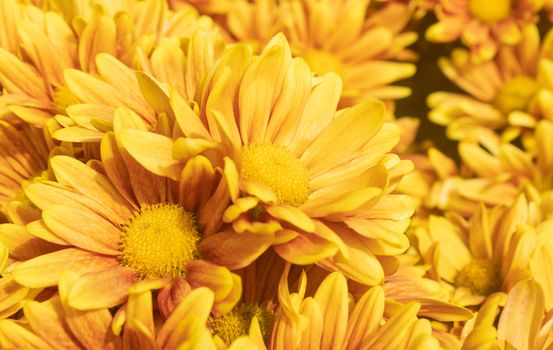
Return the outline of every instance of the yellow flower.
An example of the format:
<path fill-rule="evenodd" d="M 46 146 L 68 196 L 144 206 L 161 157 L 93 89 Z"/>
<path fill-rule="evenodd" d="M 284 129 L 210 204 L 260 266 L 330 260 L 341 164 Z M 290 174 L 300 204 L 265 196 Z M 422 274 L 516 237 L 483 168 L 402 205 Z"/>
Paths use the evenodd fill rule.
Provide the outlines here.
<path fill-rule="evenodd" d="M 212 263 L 209 258 L 201 257 L 197 246 L 205 237 L 217 231 L 222 223 L 222 214 L 229 200 L 224 179 L 216 173 L 207 158 L 201 156 L 190 158 L 180 182 L 154 175 L 135 162 L 119 145 L 120 142 L 112 132 L 105 134 L 101 146 L 101 161 L 92 161 L 87 165 L 67 156 L 56 156 L 49 159 L 56 181 L 35 181 L 25 186 L 25 194 L 42 212 L 42 219 L 27 225 L 30 234 L 61 246 L 59 250 L 32 258 L 17 265 L 12 273 L 14 280 L 24 286 L 35 288 L 55 286 L 61 271 L 67 269 L 78 274 L 79 278 L 68 297 L 68 305 L 81 310 L 111 307 L 123 303 L 128 295 L 128 289 L 140 280 L 162 279 L 172 282 L 168 291 L 158 295 L 162 313 L 168 314 L 180 300 L 182 290 L 208 285 L 215 293 L 215 308 L 220 312 L 228 312 L 241 296 L 241 283 L 239 278 L 224 267 Z M 19 232 L 11 232 L 15 237 Z M 24 245 L 19 249 L 26 251 Z"/>
<path fill-rule="evenodd" d="M 224 54 L 205 83 L 198 115 L 176 94 L 171 95 L 169 102 L 185 137 L 172 141 L 152 133 L 133 130 L 122 131 L 121 139 L 126 150 L 139 162 L 153 172 L 168 175 L 174 161 L 187 159 L 191 154 L 206 153 L 213 157 L 214 148 L 227 155 L 221 163 L 233 204 L 226 209 L 223 219 L 230 224 L 217 233 L 206 238 L 199 246 L 204 256 L 236 269 L 243 267 L 244 243 L 251 249 L 256 246 L 257 257 L 272 245 L 282 258 L 296 264 L 317 263 L 329 270 L 341 270 L 350 278 L 368 285 L 379 284 L 385 275 L 380 261 L 401 253 L 409 246 L 404 233 L 413 210 L 411 200 L 406 196 L 392 193 L 398 180 L 411 169 L 411 164 L 388 152 L 398 142 L 399 132 L 395 126 L 383 122 L 384 108 L 381 102 L 371 101 L 336 112 L 340 91 L 340 80 L 334 73 L 326 74 L 314 87 L 308 65 L 300 58 L 292 59 L 286 40 L 279 34 L 258 58 L 253 58 L 249 49 L 243 45 L 236 45 Z"/>
<path fill-rule="evenodd" d="M 421 305 L 415 302 L 403 304 L 397 303 L 386 305 L 382 287 L 375 285 L 354 302 L 349 298 L 346 278 L 339 272 L 330 273 L 318 287 L 314 295 L 306 297 L 305 293 L 307 280 L 304 273 L 299 283 L 298 292 L 290 293 L 287 281 L 288 267 L 282 276 L 279 286 L 279 294 L 280 308 L 277 312 L 270 344 L 270 348 L 304 349 L 308 348 L 325 349 L 357 349 L 361 348 L 380 349 L 440 349 L 440 344 L 432 335 L 432 327 L 428 320 L 416 318 Z"/>
<path fill-rule="evenodd" d="M 416 227 L 413 231 L 413 239 L 424 260 L 432 267 L 428 274 L 437 280 L 443 280 L 452 286 L 452 301 L 461 305 L 479 305 L 487 297 L 501 291 L 507 292 L 518 282 L 532 275 L 529 265 L 529 260 L 535 248 L 536 234 L 528 225 L 528 214 L 530 210 L 526 197 L 522 194 L 511 208 L 498 206 L 488 209 L 482 205 L 468 223 L 459 217 L 451 216 L 452 220 L 436 216 L 430 216 L 427 225 Z"/>
<path fill-rule="evenodd" d="M 551 43 L 553 36 L 553 30 L 540 42 L 538 30 L 535 25 L 529 25 L 521 29 L 522 41 L 516 46 L 502 48 L 494 59 L 481 63 L 472 63 L 466 50 L 458 49 L 453 52 L 450 58 L 441 58 L 438 63 L 445 75 L 467 93 L 435 92 L 428 97 L 428 105 L 432 110 L 428 117 L 436 123 L 447 126 L 448 136 L 457 140 L 470 139 L 477 132 L 482 129 L 498 130 L 503 132 L 506 139 L 514 139 L 522 131 L 534 129 L 539 119 L 552 119 L 550 106 L 553 100 L 553 84 L 548 77 L 553 73 L 553 51 Z"/>
<path fill-rule="evenodd" d="M 463 341 L 463 349 L 510 349 L 531 350 L 546 349 L 551 346 L 553 334 L 552 329 L 553 324 L 551 320 L 553 316 L 553 312 L 549 312 L 544 316 L 546 309 L 544 305 L 544 293 L 536 282 L 529 280 L 525 280 L 516 284 L 507 295 L 497 294 L 486 301 L 482 306 L 477 316 L 465 325 L 461 337 Z"/>
<path fill-rule="evenodd" d="M 59 115 L 55 118 L 64 127 L 53 134 L 56 139 L 69 142 L 99 142 L 105 132 L 114 129 L 114 115 L 117 108 L 121 106 L 127 107 L 130 114 L 126 117 L 146 124 L 146 129 L 153 129 L 160 126 L 163 122 L 174 123 L 174 114 L 168 101 L 168 93 L 173 90 L 188 101 L 196 101 L 200 84 L 207 75 L 220 50 L 222 45 L 216 33 L 208 30 L 197 30 L 191 35 L 187 49 L 183 50 L 177 42 L 170 40 L 163 41 L 153 49 L 151 55 L 143 57 L 139 66 L 145 72 L 132 69 L 113 56 L 102 53 L 97 55 L 95 61 L 100 75 L 92 75 L 76 69 L 66 70 L 64 75 L 68 92 L 77 98 L 77 102 L 66 108 L 66 116 Z"/>
<path fill-rule="evenodd" d="M 523 0 L 439 0 L 434 10 L 439 22 L 430 27 L 426 33 L 426 39 L 437 42 L 452 42 L 459 39 L 471 49 L 473 60 L 482 62 L 491 59 L 502 45 L 514 45 L 524 40 L 522 30 L 525 25 L 533 23 L 537 20 L 537 14 L 543 5 L 543 1 Z"/>
<path fill-rule="evenodd" d="M 274 35 L 280 31 L 286 35 L 295 56 L 304 58 L 313 72 L 320 76 L 332 71 L 340 75 L 345 86 L 341 100 L 342 106 L 349 106 L 373 98 L 392 100 L 406 97 L 411 94 L 409 88 L 390 85 L 399 80 L 410 77 L 414 74 L 416 69 L 413 64 L 402 62 L 413 60 L 416 56 L 405 48 L 417 40 L 417 33 L 403 31 L 411 16 L 411 11 L 408 6 L 396 2 L 390 3 L 379 10 L 369 14 L 369 0 L 303 1 L 292 1 L 258 0 L 251 2 L 244 0 L 237 0 L 228 12 L 226 24 L 230 33 L 240 42 L 251 43 L 256 51 L 265 46 Z"/>
<path fill-rule="evenodd" d="M 67 23 L 62 15 L 52 11 L 44 12 L 31 5 L 25 5 L 22 11 L 26 14 L 16 21 L 11 20 L 3 24 L 11 38 L 4 48 L 0 45 L 0 83 L 5 90 L 0 100 L 0 114 L 13 113 L 26 122 L 40 127 L 43 122 L 57 114 L 65 114 L 68 107 L 81 101 L 68 87 L 64 71 L 69 68 L 94 74 L 102 74 L 96 65 L 96 56 L 100 53 L 109 54 L 119 58 L 129 66 L 135 66 L 142 56 L 151 51 L 161 38 L 187 38 L 198 28 L 211 28 L 213 24 L 210 19 L 198 16 L 197 11 L 190 7 L 184 8 L 177 12 L 169 11 L 165 2 L 150 0 L 128 2 L 124 10 L 117 7 L 111 10 L 110 1 L 103 4 L 85 2 L 82 7 L 90 10 L 71 14 Z M 8 7 L 10 13 L 15 11 L 12 7 L 23 6 L 9 0 L 4 5 Z M 13 52 L 13 40 L 20 49 Z M 63 125 L 67 122 L 62 118 L 59 122 Z M 109 12 L 120 10 L 117 14 Z M 157 13 L 157 18 L 150 16 Z"/>

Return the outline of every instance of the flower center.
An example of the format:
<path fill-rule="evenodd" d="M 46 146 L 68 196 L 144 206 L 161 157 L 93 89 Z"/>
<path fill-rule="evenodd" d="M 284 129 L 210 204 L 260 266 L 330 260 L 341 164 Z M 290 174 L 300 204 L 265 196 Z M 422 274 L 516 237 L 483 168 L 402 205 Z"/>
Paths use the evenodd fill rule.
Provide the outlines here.
<path fill-rule="evenodd" d="M 455 279 L 455 284 L 459 287 L 465 287 L 471 289 L 472 292 L 479 295 L 488 295 L 500 290 L 501 284 L 499 273 L 499 266 L 495 263 L 485 259 L 475 259 L 461 270 Z"/>
<path fill-rule="evenodd" d="M 481 20 L 481 21 L 490 23 L 499 21 L 509 16 L 511 11 L 511 0 L 470 0 L 469 5 L 470 13 L 475 17 Z"/>
<path fill-rule="evenodd" d="M 247 335 L 250 327 L 251 322 L 254 316 L 257 318 L 263 338 L 267 341 L 267 339 L 272 327 L 274 319 L 274 314 L 267 310 L 256 305 L 246 304 L 239 304 L 230 312 L 213 319 L 211 322 L 212 333 L 218 336 L 228 345 L 241 336 Z"/>
<path fill-rule="evenodd" d="M 305 203 L 309 194 L 309 174 L 306 168 L 294 154 L 284 146 L 265 143 L 246 145 L 242 147 L 242 167 L 241 174 L 243 179 L 247 181 L 259 183 L 268 186 L 275 192 L 279 203 L 299 207 Z"/>
<path fill-rule="evenodd" d="M 122 254 L 120 259 L 122 264 L 131 268 L 142 278 L 153 278 L 167 276 L 180 276 L 185 274 L 186 263 L 199 257 L 197 247 L 200 237 L 194 215 L 178 205 L 162 203 L 143 208 L 135 216 L 127 225 L 121 237 L 121 246 Z"/>
<path fill-rule="evenodd" d="M 66 114 L 66 108 L 72 105 L 81 103 L 79 99 L 72 93 L 66 85 L 61 85 L 63 86 L 56 87 L 53 94 L 53 103 L 54 107 L 58 113 L 62 114 Z"/>
<path fill-rule="evenodd" d="M 335 56 L 327 52 L 313 50 L 304 55 L 303 57 L 309 65 L 310 69 L 319 75 L 323 75 L 330 72 L 333 72 L 341 75 L 343 71 L 343 68 L 341 60 Z"/>
<path fill-rule="evenodd" d="M 517 76 L 507 81 L 499 91 L 495 98 L 494 103 L 498 110 L 505 114 L 508 114 L 513 111 L 518 110 L 526 110 L 530 101 L 536 92 L 538 87 L 536 82 L 532 79 L 526 76 Z"/>

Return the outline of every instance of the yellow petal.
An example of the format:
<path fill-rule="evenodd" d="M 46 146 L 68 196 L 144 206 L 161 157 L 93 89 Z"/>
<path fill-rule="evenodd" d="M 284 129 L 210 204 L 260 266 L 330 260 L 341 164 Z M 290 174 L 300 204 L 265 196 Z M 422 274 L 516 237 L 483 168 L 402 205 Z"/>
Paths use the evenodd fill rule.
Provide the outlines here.
<path fill-rule="evenodd" d="M 130 129 L 124 129 L 116 136 L 120 140 L 122 145 L 131 155 L 134 159 L 147 169 L 159 176 L 165 176 L 177 181 L 183 166 L 179 162 L 173 158 L 173 140 L 168 137 L 150 132 Z"/>
<path fill-rule="evenodd" d="M 355 106 L 346 110 L 332 121 L 313 141 L 302 154 L 301 159 L 312 175 L 315 176 L 327 169 L 334 167 L 342 162 L 346 162 L 360 152 L 362 148 L 381 128 L 383 124 L 385 113 L 384 105 L 380 101 L 372 100 Z"/>
<path fill-rule="evenodd" d="M 504 340 L 516 348 L 522 350 L 527 350 L 534 349 L 534 341 L 538 333 L 545 310 L 543 291 L 537 282 L 526 280 L 519 283 L 514 287 L 509 292 L 506 304 L 502 312 L 497 329 L 499 340 Z"/>

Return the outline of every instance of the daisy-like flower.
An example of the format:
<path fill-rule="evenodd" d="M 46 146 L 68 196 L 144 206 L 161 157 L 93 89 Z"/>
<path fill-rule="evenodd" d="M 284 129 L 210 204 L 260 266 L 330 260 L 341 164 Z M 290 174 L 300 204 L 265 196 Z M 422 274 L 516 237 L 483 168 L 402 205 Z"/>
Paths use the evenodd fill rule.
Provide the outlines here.
<path fill-rule="evenodd" d="M 432 267 L 428 273 L 433 278 L 447 282 L 452 286 L 452 301 L 460 305 L 479 305 L 487 297 L 501 291 L 507 292 L 518 282 L 531 276 L 529 261 L 535 246 L 535 234 L 527 225 L 528 201 L 522 194 L 511 208 L 495 207 L 491 209 L 481 206 L 468 223 L 458 219 L 455 223 L 443 217 L 431 216 L 426 226 L 415 228 L 413 234 L 416 246 L 423 258 Z"/>
<path fill-rule="evenodd" d="M 90 6 L 93 2 L 83 4 L 82 8 L 92 7 L 92 10 L 73 14 L 68 23 L 61 14 L 51 11 L 44 12 L 31 5 L 25 5 L 19 20 L 7 22 L 4 26 L 14 26 L 6 33 L 12 33 L 8 48 L 0 48 L 0 83 L 5 90 L 0 99 L 0 115 L 12 113 L 28 123 L 40 126 L 46 120 L 57 114 L 65 114 L 67 107 L 81 102 L 68 88 L 64 74 L 65 69 L 74 69 L 95 74 L 99 73 L 95 58 L 98 53 L 110 54 L 119 58 L 128 66 L 135 66 L 142 56 L 146 56 L 160 39 L 168 37 L 187 38 L 198 28 L 212 28 L 212 21 L 205 17 L 199 18 L 196 10 L 190 7 L 183 8 L 177 12 L 170 11 L 165 2 L 150 0 L 126 3 L 126 8 L 120 9 L 117 5 L 96 3 L 94 7 Z M 14 39 L 20 49 L 15 52 L 9 51 Z M 14 2 L 6 2 L 7 7 L 22 6 Z M 74 9 L 82 9 L 78 6 Z"/>
<path fill-rule="evenodd" d="M 393 264 L 393 256 L 403 252 L 409 245 L 404 233 L 413 210 L 411 200 L 406 196 L 392 193 L 396 183 L 411 167 L 410 162 L 400 160 L 396 155 L 387 153 L 398 142 L 399 132 L 395 126 L 383 123 L 384 109 L 382 102 L 372 101 L 336 112 L 341 89 L 340 79 L 334 74 L 325 75 L 314 87 L 308 65 L 300 58 L 292 59 L 286 40 L 279 34 L 258 58 L 253 59 L 249 47 L 236 45 L 223 56 L 205 84 L 199 118 L 177 94 L 172 95 L 170 101 L 185 138 L 172 140 L 148 132 L 132 130 L 122 131 L 121 139 L 126 150 L 140 163 L 153 172 L 164 175 L 173 163 L 211 147 L 209 142 L 216 141 L 225 152 L 224 171 L 233 204 L 226 209 L 223 220 L 231 225 L 223 227 L 222 231 L 205 238 L 199 249 L 205 257 L 237 269 L 246 266 L 236 260 L 244 251 L 244 244 L 255 245 L 258 256 L 272 245 L 279 255 L 289 262 L 302 265 L 316 263 L 329 270 L 341 270 L 350 278 L 364 284 L 373 285 L 382 282 L 385 269 L 382 265 Z M 158 147 L 159 142 L 174 144 L 170 149 Z M 135 139 L 148 140 L 140 144 L 134 143 Z"/>
<path fill-rule="evenodd" d="M 426 33 L 426 38 L 431 41 L 440 42 L 452 42 L 459 39 L 471 49 L 473 61 L 479 62 L 491 59 L 497 52 L 500 47 L 506 45 L 515 45 L 523 40 L 523 27 L 537 21 L 537 14 L 543 5 L 543 1 L 523 0 L 439 0 L 434 9 L 438 22 L 431 26 Z"/>
<path fill-rule="evenodd" d="M 553 343 L 553 311 L 545 314 L 546 310 L 544 303 L 544 294 L 539 285 L 531 280 L 525 280 L 516 284 L 507 295 L 497 294 L 486 301 L 475 318 L 466 324 L 461 335 L 463 343 L 463 349 L 477 349 L 481 348 L 498 349 L 508 349 L 533 350 L 548 349 Z"/>
<path fill-rule="evenodd" d="M 64 75 L 68 92 L 77 100 L 66 108 L 66 115 L 57 115 L 56 119 L 63 127 L 52 135 L 58 140 L 70 142 L 99 142 L 106 131 L 113 130 L 114 112 L 120 106 L 126 106 L 135 117 L 145 123 L 148 129 L 155 129 L 160 115 L 166 115 L 162 118 L 173 118 L 175 113 L 167 100 L 168 91 L 173 90 L 187 101 L 196 101 L 200 85 L 207 75 L 215 60 L 224 46 L 215 31 L 198 29 L 190 37 L 186 49 L 182 49 L 180 45 L 172 40 L 165 40 L 153 49 L 150 55 L 143 56 L 139 66 L 140 72 L 129 67 L 112 55 L 97 54 L 95 61 L 99 74 L 93 75 L 74 69 L 66 70 Z M 106 92 L 98 95 L 98 91 Z"/>
<path fill-rule="evenodd" d="M 42 288 L 56 285 L 61 271 L 67 269 L 80 276 L 68 297 L 68 305 L 78 309 L 94 309 L 114 307 L 127 299 L 129 288 L 141 280 L 163 279 L 171 284 L 157 295 L 160 308 L 165 315 L 172 311 L 187 290 L 202 286 L 210 287 L 215 292 L 215 309 L 223 313 L 231 309 L 241 296 L 241 279 L 224 267 L 212 263 L 209 258 L 200 257 L 198 245 L 205 237 L 217 231 L 222 223 L 222 214 L 229 200 L 226 181 L 216 173 L 207 158 L 198 155 L 187 162 L 179 181 L 155 175 L 140 166 L 121 148 L 113 133 L 106 133 L 101 146 L 102 161 L 91 161 L 88 165 L 68 156 L 56 156 L 49 159 L 56 181 L 36 181 L 25 186 L 25 194 L 42 212 L 42 219 L 34 224 L 37 228 L 28 232 L 50 242 L 60 245 L 62 249 L 19 263 L 12 272 L 13 279 L 22 285 L 33 288 Z M 126 126 L 124 120 L 115 124 Z"/>
<path fill-rule="evenodd" d="M 428 105 L 432 110 L 428 117 L 436 123 L 447 126 L 448 136 L 454 139 L 467 139 L 480 129 L 488 129 L 504 131 L 507 139 L 515 138 L 522 131 L 534 128 L 539 120 L 553 118 L 549 107 L 553 99 L 553 84 L 549 78 L 553 72 L 553 31 L 550 31 L 540 44 L 538 29 L 532 24 L 521 29 L 522 41 L 516 46 L 502 48 L 493 60 L 481 63 L 471 63 L 467 50 L 459 49 L 455 50 L 450 58 L 441 58 L 438 63 L 445 75 L 468 94 L 440 92 L 432 93 L 428 99 Z"/>
<path fill-rule="evenodd" d="M 345 0 L 331 1 L 327 0 L 291 1 L 260 0 L 252 2 L 237 0 L 228 13 L 226 25 L 229 31 L 238 41 L 252 43 L 255 49 L 262 48 L 277 32 L 282 31 L 289 40 L 294 56 L 303 57 L 309 65 L 312 71 L 321 76 L 331 71 L 340 75 L 344 83 L 342 102 L 344 106 L 375 98 L 391 100 L 406 97 L 410 94 L 409 88 L 390 85 L 399 80 L 410 77 L 415 73 L 415 65 L 404 62 L 415 59 L 414 53 L 405 48 L 418 39 L 416 33 L 403 31 L 412 14 L 407 5 L 393 2 L 379 10 L 369 14 L 369 0 Z"/>
<path fill-rule="evenodd" d="M 357 349 L 361 348 L 380 349 L 406 349 L 410 348 L 439 349 L 441 344 L 432 335 L 432 328 L 428 320 L 416 318 L 420 305 L 415 303 L 385 305 L 384 290 L 379 286 L 375 286 L 370 289 L 357 300 L 352 303 L 349 297 L 346 278 L 339 272 L 332 273 L 325 278 L 312 296 L 305 296 L 306 278 L 303 274 L 297 292 L 291 293 L 288 287 L 286 270 L 281 279 L 279 286 L 279 294 L 280 308 L 276 315 L 270 346 L 274 348 L 304 349 L 308 348 L 327 349 Z"/>

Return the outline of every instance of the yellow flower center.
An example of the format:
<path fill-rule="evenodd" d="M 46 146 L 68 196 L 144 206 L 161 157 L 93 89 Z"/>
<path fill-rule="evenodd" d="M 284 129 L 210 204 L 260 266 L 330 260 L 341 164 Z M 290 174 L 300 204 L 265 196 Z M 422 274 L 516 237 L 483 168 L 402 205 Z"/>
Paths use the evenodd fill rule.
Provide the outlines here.
<path fill-rule="evenodd" d="M 333 72 L 341 75 L 343 71 L 343 66 L 341 60 L 334 55 L 327 52 L 321 51 L 317 51 L 313 50 L 304 55 L 303 57 L 309 65 L 310 69 L 319 75 L 323 75 L 330 72 Z"/>
<path fill-rule="evenodd" d="M 180 276 L 185 274 L 186 263 L 198 258 L 198 252 L 197 247 L 200 237 L 194 215 L 178 205 L 165 203 L 161 203 L 141 209 L 129 223 L 126 227 L 121 237 L 121 246 L 122 254 L 120 259 L 122 264 L 131 268 L 142 278 L 153 278 L 167 276 Z"/>
<path fill-rule="evenodd" d="M 248 333 L 251 322 L 254 316 L 257 318 L 263 338 L 267 340 L 269 334 L 273 325 L 274 315 L 269 311 L 256 305 L 246 304 L 238 304 L 231 312 L 213 319 L 211 322 L 212 333 L 218 336 L 228 345 L 241 336 L 247 335 Z"/>
<path fill-rule="evenodd" d="M 461 270 L 455 279 L 455 284 L 459 287 L 465 287 L 471 289 L 472 292 L 476 294 L 485 296 L 491 294 L 500 290 L 501 282 L 499 272 L 499 266 L 494 262 L 484 259 L 475 259 Z"/>
<path fill-rule="evenodd" d="M 511 11 L 511 0 L 470 0 L 469 5 L 470 13 L 475 17 L 479 19 L 484 22 L 496 22 L 501 20 L 509 16 Z"/>
<path fill-rule="evenodd" d="M 294 154 L 284 146 L 265 143 L 247 145 L 242 147 L 242 167 L 241 174 L 243 179 L 247 181 L 259 183 L 268 186 L 275 192 L 279 203 L 299 207 L 305 203 L 309 194 L 309 174 L 306 168 Z"/>
<path fill-rule="evenodd" d="M 81 103 L 79 99 L 72 93 L 66 85 L 61 85 L 63 86 L 56 87 L 53 94 L 53 103 L 54 107 L 58 113 L 62 114 L 66 114 L 66 108 L 72 105 Z"/>
<path fill-rule="evenodd" d="M 536 82 L 532 79 L 526 76 L 517 76 L 507 81 L 499 91 L 495 98 L 494 103 L 498 110 L 505 114 L 508 114 L 513 111 L 518 110 L 525 110 L 528 106 L 531 99 L 536 92 L 538 87 Z"/>

